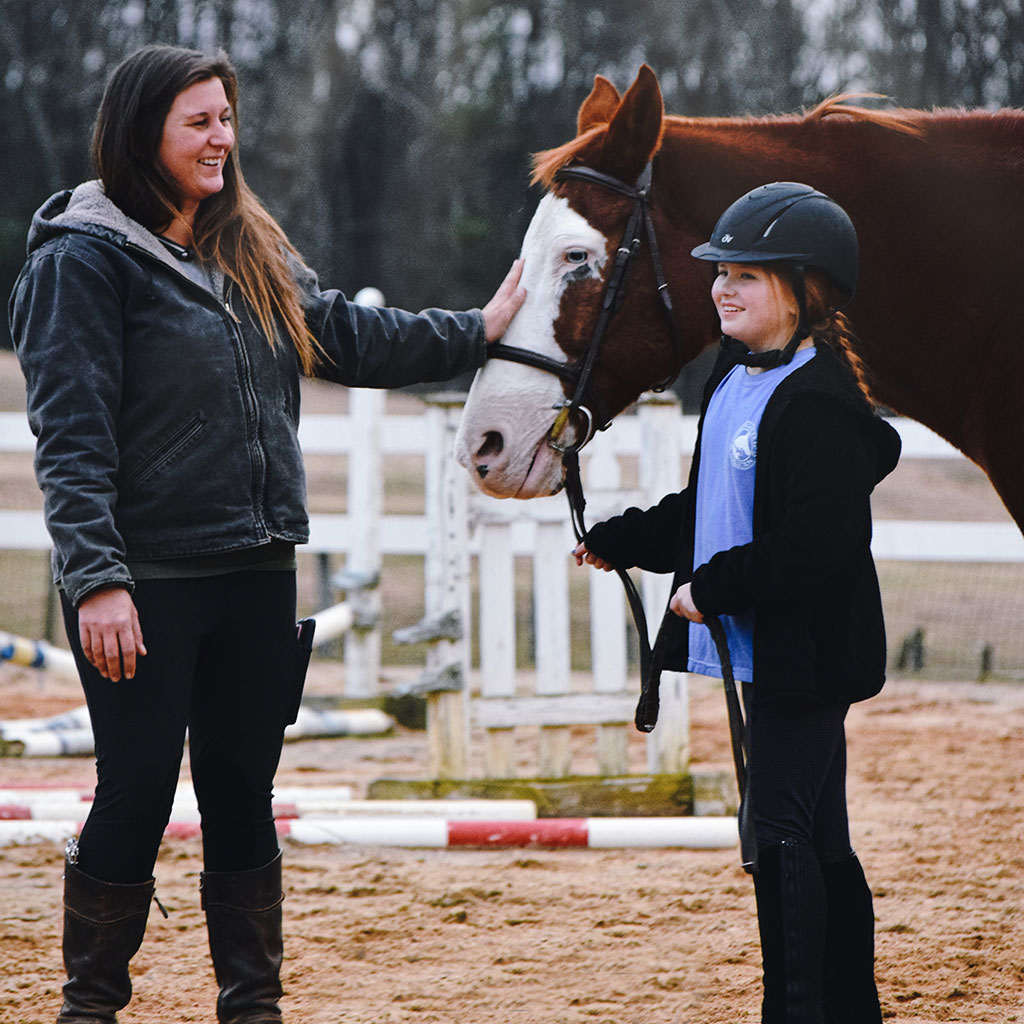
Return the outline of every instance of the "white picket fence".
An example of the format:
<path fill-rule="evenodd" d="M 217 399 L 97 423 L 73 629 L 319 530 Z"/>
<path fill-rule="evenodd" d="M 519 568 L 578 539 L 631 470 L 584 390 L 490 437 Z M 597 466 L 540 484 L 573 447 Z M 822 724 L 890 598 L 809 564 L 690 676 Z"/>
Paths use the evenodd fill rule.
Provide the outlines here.
<path fill-rule="evenodd" d="M 386 393 L 355 389 L 346 415 L 310 415 L 303 418 L 299 436 L 306 455 L 324 453 L 348 455 L 348 513 L 312 515 L 310 552 L 345 556 L 345 573 L 356 582 L 346 594 L 356 622 L 373 623 L 381 602 L 372 581 L 385 554 L 423 555 L 425 620 L 419 635 L 433 635 L 419 689 L 428 695 L 431 778 L 466 778 L 476 771 L 497 779 L 516 776 L 516 729 L 536 726 L 540 733 L 537 777 L 558 778 L 573 773 L 569 731 L 576 725 L 595 726 L 598 769 L 601 775 L 622 775 L 628 772 L 627 744 L 636 698 L 636 680 L 629 677 L 626 613 L 620 582 L 613 576 L 587 570 L 592 670 L 584 692 L 570 662 L 569 594 L 570 550 L 574 543 L 564 496 L 522 502 L 490 500 L 472 491 L 465 473 L 450 456 L 463 396 L 433 396 L 419 415 L 386 415 Z M 681 484 L 682 458 L 692 452 L 697 418 L 680 415 L 675 399 L 651 395 L 590 444 L 581 458 L 591 523 L 632 504 L 651 504 Z M 981 562 L 1024 562 L 1024 539 L 1014 523 L 883 522 L 876 522 L 873 549 L 879 559 Z M 648 770 L 673 773 L 687 768 L 689 739 L 686 676 L 667 673 L 662 682 L 662 714 L 658 729 L 648 737 Z M 425 456 L 425 515 L 383 514 L 384 461 L 391 455 Z M 346 635 L 346 695 L 376 694 L 380 675 L 380 632 L 364 627 Z M 514 561 L 521 555 L 533 560 L 535 672 L 517 672 Z M 0 510 L 0 548 L 49 550 L 50 544 L 40 511 Z M 964 458 L 919 423 L 893 420 L 904 441 L 904 458 Z M 35 445 L 22 413 L 0 413 L 0 452 L 30 452 Z M 653 632 L 667 598 L 667 579 L 642 573 L 640 585 Z M 635 488 L 622 489 L 623 457 L 637 460 Z M 474 757 L 469 741 L 472 725 L 483 729 L 485 748 Z M 471 630 L 478 631 L 479 665 L 471 664 Z M 474 559 L 478 606 L 472 606 Z"/>

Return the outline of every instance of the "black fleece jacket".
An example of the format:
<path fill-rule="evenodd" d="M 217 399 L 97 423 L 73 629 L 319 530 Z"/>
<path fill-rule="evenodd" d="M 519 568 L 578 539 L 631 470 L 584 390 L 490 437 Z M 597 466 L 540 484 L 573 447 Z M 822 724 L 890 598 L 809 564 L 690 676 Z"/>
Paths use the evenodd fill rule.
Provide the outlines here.
<path fill-rule="evenodd" d="M 794 698 L 839 705 L 865 699 L 879 692 L 885 679 L 886 645 L 880 593 L 871 551 L 870 492 L 896 466 L 900 451 L 900 437 L 888 423 L 874 415 L 842 361 L 827 346 L 819 346 L 815 358 L 782 380 L 768 403 L 759 426 L 752 541 L 718 553 L 692 571 L 695 505 L 702 430 L 699 434 L 686 490 L 669 495 L 649 510 L 633 508 L 592 528 L 584 538 L 588 549 L 616 566 L 674 573 L 672 592 L 689 580 L 695 605 L 704 613 L 729 614 L 755 609 L 753 683 L 757 706 Z M 666 652 L 665 668 L 683 671 L 687 666 L 688 622 L 666 611 L 659 638 Z M 700 428 L 712 393 L 745 349 L 726 338 L 704 393 Z"/>

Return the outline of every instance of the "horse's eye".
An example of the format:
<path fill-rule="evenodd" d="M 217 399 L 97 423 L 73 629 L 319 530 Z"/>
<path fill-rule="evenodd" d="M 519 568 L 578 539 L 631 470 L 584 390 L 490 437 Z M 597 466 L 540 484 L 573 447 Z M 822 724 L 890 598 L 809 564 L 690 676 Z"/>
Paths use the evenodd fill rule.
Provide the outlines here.
<path fill-rule="evenodd" d="M 588 259 L 588 254 L 586 250 L 582 249 L 572 249 L 566 251 L 565 256 L 566 262 L 575 265 L 585 264 Z"/>

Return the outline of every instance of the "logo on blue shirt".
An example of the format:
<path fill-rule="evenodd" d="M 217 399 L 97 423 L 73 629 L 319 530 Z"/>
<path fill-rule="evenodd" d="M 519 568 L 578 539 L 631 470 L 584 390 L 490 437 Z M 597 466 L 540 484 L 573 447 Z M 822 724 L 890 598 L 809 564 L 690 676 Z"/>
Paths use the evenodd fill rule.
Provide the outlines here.
<path fill-rule="evenodd" d="M 737 469 L 748 470 L 754 467 L 756 463 L 757 443 L 757 424 L 747 419 L 738 429 L 731 440 L 729 454 L 731 465 Z"/>

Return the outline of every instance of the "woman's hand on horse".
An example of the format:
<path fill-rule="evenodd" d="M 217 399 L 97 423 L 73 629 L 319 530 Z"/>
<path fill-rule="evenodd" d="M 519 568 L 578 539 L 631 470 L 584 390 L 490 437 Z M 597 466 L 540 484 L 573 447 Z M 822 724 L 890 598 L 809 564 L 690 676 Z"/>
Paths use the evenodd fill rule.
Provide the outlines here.
<path fill-rule="evenodd" d="M 527 292 L 520 284 L 523 262 L 522 258 L 517 258 L 503 281 L 492 298 L 482 309 L 484 319 L 486 342 L 497 342 L 505 333 L 513 317 L 525 300 Z"/>
<path fill-rule="evenodd" d="M 669 606 L 670 610 L 678 616 L 701 625 L 704 621 L 704 617 L 693 601 L 690 583 L 686 583 L 678 588 L 672 597 Z"/>
<path fill-rule="evenodd" d="M 128 590 L 121 587 L 114 587 L 90 593 L 78 607 L 79 635 L 85 657 L 103 676 L 115 682 L 120 680 L 122 672 L 127 680 L 135 676 L 137 657 L 146 655 L 137 609 Z"/>
<path fill-rule="evenodd" d="M 606 572 L 613 571 L 614 566 L 588 550 L 582 541 L 572 552 L 578 566 L 582 566 L 584 562 Z"/>

